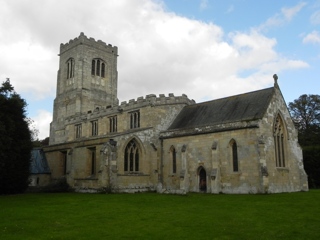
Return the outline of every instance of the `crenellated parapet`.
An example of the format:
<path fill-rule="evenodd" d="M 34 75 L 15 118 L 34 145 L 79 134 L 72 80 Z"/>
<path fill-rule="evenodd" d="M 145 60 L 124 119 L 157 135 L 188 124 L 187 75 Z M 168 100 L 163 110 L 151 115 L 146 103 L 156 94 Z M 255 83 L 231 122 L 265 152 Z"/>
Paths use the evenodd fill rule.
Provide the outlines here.
<path fill-rule="evenodd" d="M 82 44 L 84 45 L 93 46 L 103 51 L 108 51 L 106 52 L 112 53 L 116 55 L 118 54 L 118 48 L 115 46 L 110 45 L 112 44 L 107 44 L 104 42 L 100 40 L 97 40 L 97 41 L 93 38 L 88 38 L 82 31 L 79 36 L 75 38 L 70 40 L 69 42 L 64 44 L 62 42 L 60 45 L 60 54 L 61 54 L 66 51 L 70 50 L 70 49 Z"/>
<path fill-rule="evenodd" d="M 166 94 L 159 94 L 159 98 L 154 94 L 150 94 L 145 97 L 139 97 L 136 99 L 132 99 L 127 102 L 128 101 L 125 101 L 121 102 L 120 107 L 125 110 L 129 108 L 138 108 L 146 105 L 155 106 L 163 105 L 176 104 L 184 104 L 188 105 L 195 104 L 195 100 L 191 100 L 184 94 L 181 95 L 183 96 L 174 96 L 173 92 L 168 94 L 170 95 L 166 96 L 164 95 Z"/>
<path fill-rule="evenodd" d="M 165 94 L 159 94 L 158 98 L 157 95 L 153 94 L 146 95 L 145 97 L 139 97 L 136 99 L 131 99 L 128 101 L 123 101 L 120 105 L 116 106 L 106 106 L 98 107 L 80 115 L 76 115 L 66 118 L 67 123 L 74 123 L 88 120 L 101 117 L 115 115 L 121 113 L 139 109 L 145 107 L 149 107 L 147 106 L 153 107 L 169 105 L 176 105 L 180 104 L 187 105 L 191 105 L 197 103 L 192 99 L 191 101 L 184 93 L 180 96 L 176 96 L 175 97 L 173 93 L 169 93 L 167 97 Z"/>

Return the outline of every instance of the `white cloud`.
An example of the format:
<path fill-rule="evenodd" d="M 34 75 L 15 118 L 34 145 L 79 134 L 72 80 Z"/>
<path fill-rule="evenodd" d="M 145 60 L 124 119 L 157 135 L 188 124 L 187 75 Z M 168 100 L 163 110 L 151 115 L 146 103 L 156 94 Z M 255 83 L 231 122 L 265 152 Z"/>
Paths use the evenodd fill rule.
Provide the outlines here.
<path fill-rule="evenodd" d="M 287 21 L 291 21 L 291 20 L 297 13 L 301 11 L 301 9 L 308 3 L 304 2 L 302 2 L 298 3 L 296 6 L 289 8 L 282 8 L 281 11 L 284 16 L 284 17 Z"/>
<path fill-rule="evenodd" d="M 301 11 L 301 9 L 308 3 L 302 2 L 301 2 L 296 5 L 290 8 L 282 8 L 280 13 L 275 14 L 274 16 L 269 18 L 265 23 L 261 24 L 258 28 L 260 30 L 266 30 L 272 27 L 278 27 L 283 25 L 291 21 L 293 17 Z"/>
<path fill-rule="evenodd" d="M 310 20 L 310 21 L 312 24 L 319 25 L 320 23 L 320 10 L 315 12 L 311 15 Z"/>
<path fill-rule="evenodd" d="M 303 38 L 303 43 L 316 43 L 316 44 L 320 43 L 320 35 L 318 31 L 313 31 Z"/>
<path fill-rule="evenodd" d="M 0 28 L 6 31 L 0 31 L 0 68 L 1 78 L 10 77 L 15 88 L 19 92 L 32 93 L 35 98 L 51 97 L 53 102 L 56 82 L 56 72 L 58 68 L 58 60 L 59 44 L 79 36 L 80 32 L 84 32 L 88 36 L 118 46 L 119 50 L 118 67 L 119 76 L 118 81 L 118 96 L 120 101 L 127 100 L 152 93 L 159 94 L 175 93 L 176 96 L 184 93 L 197 101 L 206 100 L 258 89 L 269 86 L 273 83 L 272 75 L 286 69 L 307 67 L 306 63 L 299 61 L 293 61 L 278 54 L 275 49 L 277 43 L 275 39 L 271 39 L 256 31 L 248 33 L 237 32 L 225 34 L 222 28 L 214 24 L 203 22 L 178 16 L 171 12 L 166 12 L 162 2 L 147 0 L 112 0 L 108 1 L 98 0 L 93 4 L 91 0 L 71 0 L 67 1 L 41 0 L 26 1 L 20 0 L 0 0 Z M 51 116 L 49 112 L 40 111 L 34 119 L 40 128 L 40 136 L 47 135 Z M 288 10 L 285 14 L 287 18 L 293 17 L 293 13 Z M 251 73 L 247 76 L 242 73 L 247 71 Z"/>
<path fill-rule="evenodd" d="M 52 120 L 52 113 L 44 110 L 38 110 L 37 115 L 30 118 L 35 122 L 33 124 L 36 129 L 39 129 L 38 138 L 39 139 L 41 140 L 49 136 L 50 126 L 51 125 L 49 125 Z"/>
<path fill-rule="evenodd" d="M 204 10 L 208 8 L 208 0 L 201 0 L 200 5 L 200 10 Z"/>
<path fill-rule="evenodd" d="M 234 11 L 234 5 L 230 5 L 227 10 L 226 13 L 230 13 Z"/>

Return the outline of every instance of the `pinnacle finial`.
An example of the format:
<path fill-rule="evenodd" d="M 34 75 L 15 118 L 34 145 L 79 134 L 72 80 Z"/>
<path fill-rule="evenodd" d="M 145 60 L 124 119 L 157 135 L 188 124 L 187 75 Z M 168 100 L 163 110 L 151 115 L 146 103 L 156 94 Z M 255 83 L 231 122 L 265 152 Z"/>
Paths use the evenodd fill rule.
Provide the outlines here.
<path fill-rule="evenodd" d="M 276 84 L 277 82 L 278 78 L 277 74 L 274 74 L 273 77 Z"/>

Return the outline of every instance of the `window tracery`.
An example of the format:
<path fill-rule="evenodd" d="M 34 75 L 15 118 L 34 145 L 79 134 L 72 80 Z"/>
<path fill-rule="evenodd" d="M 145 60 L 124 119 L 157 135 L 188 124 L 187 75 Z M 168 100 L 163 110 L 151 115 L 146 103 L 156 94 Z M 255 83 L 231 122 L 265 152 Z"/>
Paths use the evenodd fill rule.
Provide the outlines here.
<path fill-rule="evenodd" d="M 125 151 L 124 162 L 124 171 L 126 172 L 130 171 L 131 172 L 137 172 L 139 171 L 139 167 L 140 153 L 137 142 L 134 139 L 130 141 L 126 147 Z"/>
<path fill-rule="evenodd" d="M 274 126 L 274 137 L 275 151 L 276 167 L 284 167 L 286 166 L 285 161 L 285 131 L 284 124 L 280 115 L 281 114 L 278 114 L 275 121 Z"/>

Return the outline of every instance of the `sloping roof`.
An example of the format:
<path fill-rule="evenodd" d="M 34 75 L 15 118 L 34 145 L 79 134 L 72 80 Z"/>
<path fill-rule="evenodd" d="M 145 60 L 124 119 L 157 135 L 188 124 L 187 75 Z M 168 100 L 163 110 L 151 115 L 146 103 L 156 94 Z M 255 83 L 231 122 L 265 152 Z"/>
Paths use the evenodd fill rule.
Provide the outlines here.
<path fill-rule="evenodd" d="M 46 158 L 44 153 L 42 149 L 36 148 L 34 148 L 31 153 L 30 174 L 40 174 L 49 173 L 51 172 Z"/>
<path fill-rule="evenodd" d="M 197 104 L 187 106 L 183 108 L 168 130 L 181 129 L 215 125 L 225 123 L 244 121 L 254 120 L 262 118 L 269 104 L 274 92 L 274 87 L 233 96 Z"/>

